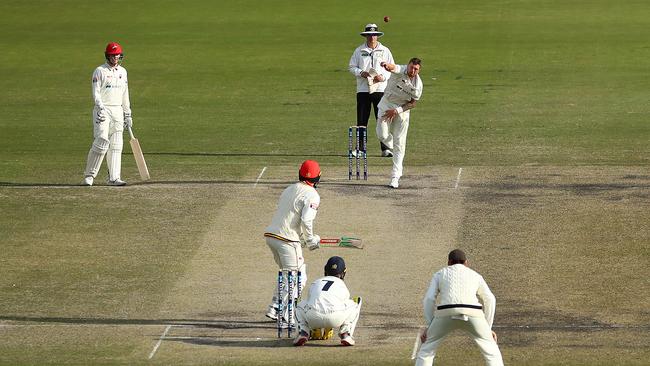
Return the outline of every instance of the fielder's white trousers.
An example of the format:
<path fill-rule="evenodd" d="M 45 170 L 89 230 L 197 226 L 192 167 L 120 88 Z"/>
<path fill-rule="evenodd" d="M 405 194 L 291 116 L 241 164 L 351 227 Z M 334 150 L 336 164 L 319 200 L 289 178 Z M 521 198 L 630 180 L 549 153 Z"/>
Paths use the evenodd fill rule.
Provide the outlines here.
<path fill-rule="evenodd" d="M 274 259 L 280 270 L 286 270 L 301 271 L 301 280 L 299 285 L 301 290 L 303 289 L 307 281 L 307 274 L 300 242 L 287 242 L 271 237 L 265 237 L 267 246 L 268 246 L 273 254 Z M 278 300 L 277 281 L 273 293 L 271 306 L 277 307 Z M 288 288 L 286 275 L 283 282 L 284 282 L 283 303 L 287 304 L 286 299 L 288 295 Z M 294 299 L 297 295 L 297 286 L 294 286 Z"/>
<path fill-rule="evenodd" d="M 460 329 L 469 333 L 479 348 L 488 366 L 503 366 L 502 356 L 497 344 L 492 337 L 491 329 L 484 317 L 468 317 L 468 321 L 455 319 L 451 316 L 435 317 L 431 324 L 427 330 L 427 339 L 421 346 L 420 350 L 417 354 L 415 366 L 432 366 L 437 349 L 443 340 L 450 332 L 456 329 Z"/>
<path fill-rule="evenodd" d="M 338 329 L 338 334 L 348 333 L 352 336 L 359 318 L 360 312 L 360 305 L 349 298 L 344 305 L 346 308 L 336 311 L 322 312 L 312 308 L 304 301 L 300 302 L 296 308 L 296 316 L 300 330 L 310 334 L 312 329 L 327 328 Z"/>
<path fill-rule="evenodd" d="M 378 119 L 376 130 L 378 139 L 393 151 L 393 165 L 391 178 L 401 178 L 403 171 L 403 162 L 405 155 L 406 144 L 410 115 L 410 111 L 405 111 L 395 116 L 392 122 L 387 122 L 383 116 L 387 110 L 399 107 L 399 105 L 394 103 L 388 102 L 383 97 L 378 106 Z"/>

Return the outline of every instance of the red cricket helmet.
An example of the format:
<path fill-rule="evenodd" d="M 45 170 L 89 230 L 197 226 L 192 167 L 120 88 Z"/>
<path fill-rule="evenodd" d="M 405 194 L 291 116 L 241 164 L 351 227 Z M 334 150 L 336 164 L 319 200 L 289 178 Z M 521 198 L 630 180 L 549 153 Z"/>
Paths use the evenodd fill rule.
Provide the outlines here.
<path fill-rule="evenodd" d="M 321 175 L 321 170 L 319 165 L 317 161 L 311 160 L 307 160 L 302 163 L 299 172 L 299 180 L 304 182 L 316 188 L 316 184 L 319 182 Z"/>
<path fill-rule="evenodd" d="M 108 55 L 115 55 L 122 54 L 122 46 L 115 42 L 110 42 L 106 47 L 105 53 L 108 57 Z"/>

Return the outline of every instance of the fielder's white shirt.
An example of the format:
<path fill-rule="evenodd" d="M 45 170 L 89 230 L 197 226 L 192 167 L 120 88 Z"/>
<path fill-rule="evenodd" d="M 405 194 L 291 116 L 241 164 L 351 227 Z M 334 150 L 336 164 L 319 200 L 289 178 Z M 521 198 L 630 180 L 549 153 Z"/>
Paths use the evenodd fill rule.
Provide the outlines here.
<path fill-rule="evenodd" d="M 354 302 L 350 297 L 350 293 L 343 280 L 334 276 L 327 276 L 314 280 L 309 289 L 309 296 L 305 303 L 304 308 L 316 311 L 320 313 L 328 313 L 345 310 L 350 306 L 349 304 Z"/>
<path fill-rule="evenodd" d="M 495 310 L 496 300 L 482 276 L 466 266 L 462 264 L 457 264 L 448 266 L 435 273 L 423 301 L 425 317 L 428 325 L 432 322 L 434 315 L 441 316 L 461 314 L 472 316 L 484 315 L 490 328 L 493 322 Z M 436 310 L 437 306 L 454 304 L 479 305 L 483 305 L 483 310 L 459 307 L 441 310 Z"/>
<path fill-rule="evenodd" d="M 122 106 L 124 113 L 131 113 L 131 109 L 130 104 L 128 88 L 128 79 L 126 69 L 119 65 L 112 67 L 105 63 L 95 69 L 92 78 L 92 94 L 94 101 L 96 107 L 103 108 L 106 106 Z"/>
<path fill-rule="evenodd" d="M 396 66 L 394 70 L 391 74 L 388 80 L 384 95 L 381 100 L 395 105 L 400 106 L 408 102 L 412 99 L 419 100 L 422 94 L 422 80 L 418 74 L 413 80 L 406 74 L 407 70 L 407 65 L 394 65 Z"/>
<path fill-rule="evenodd" d="M 287 187 L 283 192 L 279 200 L 278 206 L 271 223 L 265 230 L 265 232 L 289 241 L 299 242 L 302 234 L 303 239 L 307 242 L 313 242 L 314 237 L 313 224 L 320 202 L 320 197 L 315 188 L 303 182 L 298 182 Z"/>
<path fill-rule="evenodd" d="M 393 57 L 391 51 L 380 43 L 373 49 L 369 47 L 365 43 L 356 48 L 349 61 L 349 71 L 356 77 L 357 85 L 357 92 L 369 92 L 369 87 L 368 80 L 360 75 L 363 70 L 367 72 L 372 68 L 374 69 L 387 80 L 391 74 L 381 66 L 381 62 L 394 63 Z M 385 81 L 378 84 L 376 92 L 384 92 L 386 85 L 386 81 Z"/>

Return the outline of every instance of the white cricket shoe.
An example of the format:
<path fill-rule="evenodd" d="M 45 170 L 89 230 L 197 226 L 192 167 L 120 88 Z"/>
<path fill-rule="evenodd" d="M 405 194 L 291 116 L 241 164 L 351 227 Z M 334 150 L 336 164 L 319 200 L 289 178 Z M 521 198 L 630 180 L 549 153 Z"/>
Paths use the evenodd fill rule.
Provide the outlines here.
<path fill-rule="evenodd" d="M 355 341 L 349 333 L 343 333 L 345 334 L 340 334 L 341 341 L 341 345 L 346 346 L 353 346 L 355 345 Z"/>
<path fill-rule="evenodd" d="M 94 178 L 91 176 L 86 176 L 83 181 L 82 184 L 84 186 L 92 186 L 94 181 Z"/>
<path fill-rule="evenodd" d="M 110 181 L 112 180 L 108 180 L 107 183 L 110 186 L 124 186 L 128 183 L 118 178 L 117 179 Z"/>
<path fill-rule="evenodd" d="M 393 154 L 391 150 L 389 149 L 385 149 L 387 150 L 383 150 L 381 156 L 384 157 L 393 157 Z"/>
<path fill-rule="evenodd" d="M 389 185 L 389 187 L 396 189 L 399 187 L 399 178 L 395 177 L 393 177 L 390 182 Z"/>
<path fill-rule="evenodd" d="M 351 155 L 351 156 L 356 158 L 357 157 L 357 153 L 356 150 L 352 150 Z"/>
<path fill-rule="evenodd" d="M 277 309 L 273 306 L 269 305 L 266 313 L 266 317 L 272 320 L 277 321 Z"/>

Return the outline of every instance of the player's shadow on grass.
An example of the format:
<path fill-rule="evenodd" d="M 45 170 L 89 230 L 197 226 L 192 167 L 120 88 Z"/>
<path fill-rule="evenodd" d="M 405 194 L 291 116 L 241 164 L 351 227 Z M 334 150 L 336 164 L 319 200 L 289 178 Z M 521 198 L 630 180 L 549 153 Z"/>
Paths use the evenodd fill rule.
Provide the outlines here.
<path fill-rule="evenodd" d="M 165 341 L 169 342 L 170 341 L 202 346 L 223 347 L 237 347 L 266 348 L 293 347 L 293 338 L 286 338 L 270 339 L 266 338 L 250 339 L 243 339 L 239 340 L 232 337 L 202 336 L 192 337 L 177 337 L 171 336 L 169 337 L 165 337 Z M 327 341 L 308 341 L 305 345 L 305 347 L 341 347 L 340 343 L 329 340 Z"/>
<path fill-rule="evenodd" d="M 129 182 L 126 186 L 120 187 L 109 186 L 109 185 L 100 183 L 90 187 L 79 184 L 49 183 L 19 182 L 0 182 L 0 187 L 27 188 L 76 188 L 92 190 L 98 188 L 121 189 L 128 189 L 129 187 L 153 185 L 179 185 L 188 184 L 201 185 L 222 184 L 245 185 L 267 185 L 288 184 L 295 183 L 295 181 L 263 181 L 257 182 L 249 180 L 244 181 L 226 180 L 185 180 L 159 181 L 152 180 L 148 181 L 143 181 Z"/>
<path fill-rule="evenodd" d="M 270 186 L 279 185 L 287 185 L 297 182 L 288 180 L 261 181 L 243 180 L 239 181 L 233 180 L 181 180 L 159 181 L 152 180 L 148 181 L 141 181 L 129 182 L 125 187 L 115 187 L 100 183 L 92 187 L 84 186 L 80 184 L 48 183 L 18 182 L 0 182 L 0 187 L 27 188 L 77 188 L 90 190 L 99 188 L 120 189 L 128 189 L 131 187 L 157 185 L 217 185 L 219 184 L 259 186 L 270 185 Z M 346 187 L 387 188 L 387 184 L 373 184 L 355 181 L 356 180 L 349 181 L 345 180 L 340 182 L 332 181 L 321 181 L 320 186 Z"/>
<path fill-rule="evenodd" d="M 172 156 L 200 156 L 209 157 L 213 156 L 218 157 L 303 157 L 307 156 L 320 157 L 348 157 L 347 153 L 345 154 L 319 154 L 311 153 L 307 154 L 303 153 L 296 154 L 280 153 L 225 153 L 203 152 L 150 152 L 145 155 Z"/>
<path fill-rule="evenodd" d="M 47 324 L 57 323 L 62 324 L 75 324 L 82 325 L 86 324 L 99 325 L 157 325 L 190 326 L 198 328 L 235 329 L 274 328 L 276 324 L 268 321 L 238 320 L 216 320 L 194 319 L 139 319 L 117 318 L 100 318 L 48 317 L 14 316 L 0 316 L 0 321 L 5 321 Z"/>
<path fill-rule="evenodd" d="M 59 187 L 64 188 L 82 187 L 82 184 L 76 184 L 54 183 L 32 183 L 10 182 L 0 182 L 0 187 L 28 187 L 39 188 L 37 187 L 46 188 L 48 187 L 53 188 Z"/>

